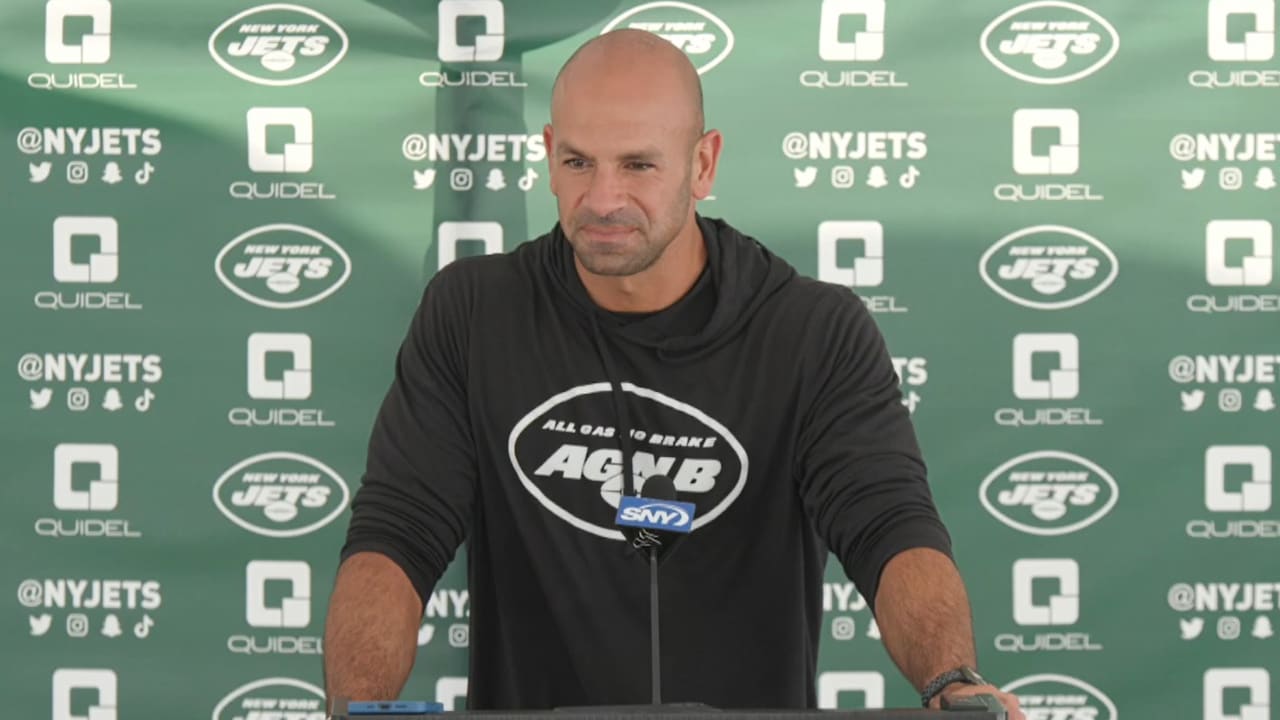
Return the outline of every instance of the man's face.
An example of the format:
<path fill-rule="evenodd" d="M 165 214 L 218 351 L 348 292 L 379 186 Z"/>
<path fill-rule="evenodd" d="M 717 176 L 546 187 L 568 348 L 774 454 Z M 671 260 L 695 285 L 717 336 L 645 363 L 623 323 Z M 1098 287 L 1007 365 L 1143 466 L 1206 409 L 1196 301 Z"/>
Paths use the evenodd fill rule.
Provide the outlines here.
<path fill-rule="evenodd" d="M 554 111 L 553 124 L 543 129 L 549 152 L 551 190 L 557 197 L 559 219 L 580 264 L 594 275 L 631 276 L 650 267 L 662 254 L 689 217 L 691 201 L 691 180 L 695 138 L 687 107 L 680 107 L 678 101 L 606 86 L 597 93 L 582 85 L 567 87 Z"/>

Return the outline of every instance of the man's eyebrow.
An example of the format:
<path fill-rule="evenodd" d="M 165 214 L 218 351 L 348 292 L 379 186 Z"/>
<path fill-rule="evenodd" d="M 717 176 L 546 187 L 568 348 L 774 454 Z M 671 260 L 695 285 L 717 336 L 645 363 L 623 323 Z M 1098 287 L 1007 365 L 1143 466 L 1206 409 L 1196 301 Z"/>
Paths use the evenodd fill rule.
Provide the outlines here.
<path fill-rule="evenodd" d="M 662 158 L 663 154 L 661 150 L 655 147 L 646 147 L 626 152 L 619 157 L 623 161 L 651 161 Z M 566 154 L 589 159 L 594 159 L 591 155 L 574 147 L 566 142 L 557 141 L 556 150 L 558 154 Z"/>

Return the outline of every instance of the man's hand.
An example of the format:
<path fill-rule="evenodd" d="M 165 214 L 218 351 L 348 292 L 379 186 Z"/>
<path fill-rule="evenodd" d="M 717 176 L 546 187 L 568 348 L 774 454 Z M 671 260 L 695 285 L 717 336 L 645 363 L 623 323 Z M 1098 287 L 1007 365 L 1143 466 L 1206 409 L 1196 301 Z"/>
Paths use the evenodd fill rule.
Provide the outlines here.
<path fill-rule="evenodd" d="M 930 709 L 941 709 L 941 697 L 954 698 L 986 694 L 995 696 L 1008 712 L 1008 720 L 1027 720 L 1021 710 L 1018 699 L 1015 695 L 1003 692 L 991 685 L 973 685 L 962 683 L 953 683 L 945 688 L 930 702 Z"/>

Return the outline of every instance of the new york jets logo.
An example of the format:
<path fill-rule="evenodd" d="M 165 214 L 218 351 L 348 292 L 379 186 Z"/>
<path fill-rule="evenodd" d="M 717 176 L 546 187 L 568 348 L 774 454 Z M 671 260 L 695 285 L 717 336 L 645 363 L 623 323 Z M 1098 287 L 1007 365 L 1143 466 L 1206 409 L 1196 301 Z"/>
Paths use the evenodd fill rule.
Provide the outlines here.
<path fill-rule="evenodd" d="M 235 76 L 256 84 L 272 86 L 286 86 L 302 84 L 319 77 L 330 70 L 346 55 L 349 41 L 343 29 L 327 16 L 303 6 L 281 3 L 273 3 L 259 6 L 234 15 L 219 26 L 210 36 L 208 50 L 217 64 Z"/>

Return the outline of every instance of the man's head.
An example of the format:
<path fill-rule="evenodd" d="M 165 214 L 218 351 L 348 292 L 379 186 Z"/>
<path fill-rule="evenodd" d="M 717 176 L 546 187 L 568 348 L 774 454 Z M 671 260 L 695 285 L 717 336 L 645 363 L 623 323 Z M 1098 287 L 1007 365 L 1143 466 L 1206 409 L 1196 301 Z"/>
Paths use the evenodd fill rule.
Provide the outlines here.
<path fill-rule="evenodd" d="M 704 132 L 700 80 L 688 58 L 671 43 L 650 32 L 626 29 L 609 32 L 583 44 L 565 64 L 556 80 L 552 95 L 551 122 L 543 129 L 549 156 L 551 191 L 557 196 L 560 222 L 582 267 L 595 275 L 630 276 L 650 268 L 678 235 L 690 236 L 695 223 L 693 201 L 709 195 L 722 142 L 718 131 Z"/>

